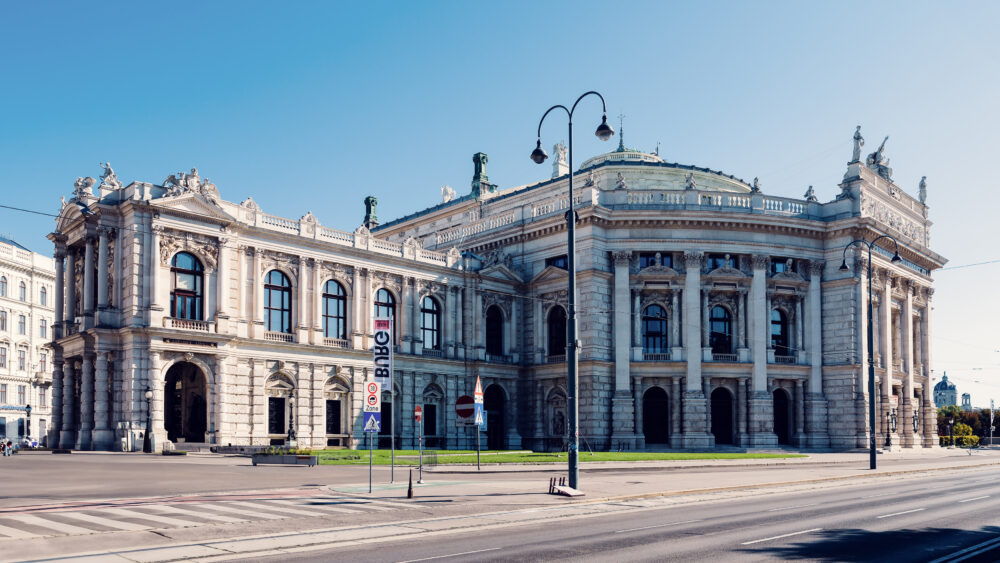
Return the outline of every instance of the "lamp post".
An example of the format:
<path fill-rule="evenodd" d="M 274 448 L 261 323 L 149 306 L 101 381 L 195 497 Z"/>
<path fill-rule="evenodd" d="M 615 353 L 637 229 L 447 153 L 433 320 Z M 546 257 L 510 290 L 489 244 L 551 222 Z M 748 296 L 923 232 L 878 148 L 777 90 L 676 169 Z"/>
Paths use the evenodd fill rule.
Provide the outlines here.
<path fill-rule="evenodd" d="M 568 178 L 569 200 L 566 215 L 568 247 L 567 246 L 568 292 L 567 347 L 567 394 L 569 442 L 568 461 L 568 474 L 569 486 L 574 489 L 578 488 L 579 413 L 578 352 L 576 302 L 575 237 L 576 212 L 574 208 L 573 177 L 573 115 L 580 101 L 590 95 L 596 95 L 602 101 L 602 121 L 595 131 L 595 135 L 604 142 L 614 135 L 612 127 L 607 123 L 606 104 L 602 95 L 595 91 L 588 91 L 580 96 L 570 109 L 562 105 L 551 106 L 543 115 L 538 124 L 536 147 L 529 157 L 537 164 L 543 163 L 548 156 L 542 148 L 540 138 L 540 130 L 546 116 L 554 109 L 563 109 L 568 115 L 568 158 L 569 174 Z"/>
<path fill-rule="evenodd" d="M 143 449 L 143 453 L 152 453 L 151 434 L 152 425 L 151 412 L 151 403 L 153 394 L 149 387 L 147 386 L 144 394 L 147 406 L 147 419 L 146 430 L 144 434 Z"/>
<path fill-rule="evenodd" d="M 31 429 L 31 412 L 32 408 L 29 403 L 25 408 L 26 414 L 26 431 L 25 437 L 28 438 L 30 445 Z"/>
<path fill-rule="evenodd" d="M 919 433 L 919 412 L 915 410 L 912 417 L 912 423 L 914 435 Z"/>
<path fill-rule="evenodd" d="M 867 335 L 868 357 L 868 377 L 870 436 L 870 469 L 875 470 L 877 466 L 876 455 L 876 434 L 875 383 L 874 349 L 872 282 L 872 250 L 876 243 L 883 238 L 891 240 L 896 248 L 891 260 L 892 264 L 901 262 L 898 252 L 898 243 L 894 238 L 888 235 L 881 235 L 870 241 L 863 239 L 853 240 L 845 246 L 840 271 L 848 271 L 849 269 L 846 263 L 846 251 L 855 245 L 867 247 L 868 251 L 868 288 Z"/>
<path fill-rule="evenodd" d="M 294 397 L 289 397 L 289 423 L 288 438 L 289 446 L 291 446 L 292 442 L 296 440 L 296 437 L 294 427 Z"/>
<path fill-rule="evenodd" d="M 950 445 L 954 447 L 955 445 L 953 430 L 954 424 L 954 418 L 950 418 L 948 422 L 949 422 L 949 431 Z"/>
<path fill-rule="evenodd" d="M 886 413 L 887 424 L 886 441 L 885 445 L 888 448 L 892 446 L 891 435 L 896 432 L 897 417 L 895 407 L 891 411 Z"/>

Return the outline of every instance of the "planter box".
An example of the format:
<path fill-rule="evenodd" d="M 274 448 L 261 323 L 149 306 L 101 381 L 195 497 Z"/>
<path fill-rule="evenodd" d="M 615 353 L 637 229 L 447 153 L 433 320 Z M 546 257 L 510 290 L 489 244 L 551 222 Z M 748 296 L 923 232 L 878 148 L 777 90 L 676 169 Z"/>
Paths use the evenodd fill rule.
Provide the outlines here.
<path fill-rule="evenodd" d="M 264 464 L 297 465 L 314 466 L 318 465 L 318 456 L 312 455 L 255 455 L 251 457 L 253 466 Z"/>

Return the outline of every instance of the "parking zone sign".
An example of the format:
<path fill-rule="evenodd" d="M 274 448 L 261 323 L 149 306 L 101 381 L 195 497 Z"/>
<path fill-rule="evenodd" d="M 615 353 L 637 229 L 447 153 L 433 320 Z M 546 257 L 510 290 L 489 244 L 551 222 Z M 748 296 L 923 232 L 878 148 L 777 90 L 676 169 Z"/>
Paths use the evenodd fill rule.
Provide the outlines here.
<path fill-rule="evenodd" d="M 368 413 L 381 413 L 381 386 L 380 382 L 370 381 L 365 383 L 365 397 L 364 401 L 363 412 Z"/>

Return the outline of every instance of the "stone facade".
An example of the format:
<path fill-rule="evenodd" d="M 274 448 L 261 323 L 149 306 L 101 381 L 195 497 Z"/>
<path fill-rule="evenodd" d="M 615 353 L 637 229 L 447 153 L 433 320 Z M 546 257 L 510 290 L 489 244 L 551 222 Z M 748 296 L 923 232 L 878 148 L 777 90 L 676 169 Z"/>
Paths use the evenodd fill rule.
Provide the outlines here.
<path fill-rule="evenodd" d="M 186 441 L 231 444 L 282 443 L 292 418 L 299 445 L 356 447 L 361 443 L 361 386 L 371 373 L 372 319 L 378 302 L 390 295 L 396 320 L 395 389 L 386 393 L 400 446 L 415 444 L 414 405 L 424 405 L 429 447 L 468 448 L 475 434 L 456 423 L 455 399 L 471 393 L 477 375 L 483 380 L 489 417 L 488 447 L 560 449 L 566 444 L 566 222 L 568 175 L 557 165 L 551 180 L 505 190 L 485 181 L 486 156 L 479 154 L 472 193 L 379 226 L 371 197 L 365 225 L 350 233 L 326 228 L 310 212 L 297 221 L 263 213 L 251 198 L 239 204 L 223 201 L 215 187 L 192 171 L 158 185 L 138 182 L 90 193 L 91 180 L 64 206 L 53 234 L 60 282 L 54 383 L 60 443 L 73 448 L 130 449 L 147 424 L 145 389 L 151 390 L 152 433 L 157 443 Z M 879 434 L 893 409 L 899 422 L 894 443 L 923 448 L 937 443 L 929 381 L 932 273 L 945 260 L 930 250 L 927 207 L 863 162 L 850 162 L 837 198 L 826 203 L 767 196 L 754 184 L 709 169 L 666 163 L 657 156 L 623 148 L 584 162 L 575 179 L 580 360 L 580 412 L 582 447 L 596 449 L 752 447 L 851 448 L 867 446 L 867 255 L 847 253 L 852 271 L 839 270 L 847 243 L 889 233 L 899 241 L 900 264 L 880 250 L 872 254 L 876 369 Z M 188 274 L 198 279 L 194 315 L 177 303 L 192 296 Z M 194 257 L 198 271 L 185 269 L 176 257 Z"/>

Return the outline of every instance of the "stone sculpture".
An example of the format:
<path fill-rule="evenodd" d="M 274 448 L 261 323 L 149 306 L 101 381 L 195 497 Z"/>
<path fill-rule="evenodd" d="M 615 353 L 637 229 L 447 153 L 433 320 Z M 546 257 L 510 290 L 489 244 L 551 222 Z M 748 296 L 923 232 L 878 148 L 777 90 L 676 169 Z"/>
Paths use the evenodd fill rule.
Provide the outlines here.
<path fill-rule="evenodd" d="M 751 192 L 754 193 L 760 193 L 761 191 L 759 183 L 758 177 L 754 177 L 751 187 Z"/>
<path fill-rule="evenodd" d="M 696 189 L 696 185 L 695 181 L 693 177 L 693 172 L 689 172 L 685 180 L 685 190 L 692 190 Z"/>
<path fill-rule="evenodd" d="M 818 201 L 815 191 L 812 185 L 809 185 L 807 190 L 804 195 L 805 199 L 810 202 L 814 202 Z"/>
<path fill-rule="evenodd" d="M 455 190 L 449 185 L 445 185 L 441 187 L 442 203 L 446 203 L 452 201 L 457 195 Z"/>
<path fill-rule="evenodd" d="M 627 185 L 623 175 L 620 171 L 617 175 L 616 189 L 621 190 L 627 189 Z"/>
<path fill-rule="evenodd" d="M 93 197 L 92 187 L 96 184 L 96 180 L 91 177 L 78 177 L 74 185 L 74 198 L 79 199 Z"/>
<path fill-rule="evenodd" d="M 860 133 L 860 125 L 858 125 L 854 134 L 853 139 L 853 151 L 852 158 L 851 162 L 859 162 L 861 154 L 861 149 L 864 145 L 864 139 Z"/>
<path fill-rule="evenodd" d="M 866 166 L 884 179 L 891 181 L 892 170 L 889 166 L 889 159 L 884 156 L 884 148 L 889 136 L 886 137 L 876 151 L 868 155 L 866 162 Z"/>
<path fill-rule="evenodd" d="M 918 193 L 919 200 L 922 204 L 926 204 L 927 189 L 926 176 L 922 176 L 922 177 L 919 183 L 919 195 Z"/>
<path fill-rule="evenodd" d="M 101 177 L 101 183 L 100 187 L 115 190 L 119 190 L 123 187 L 116 174 L 109 162 L 99 163 L 104 171 Z"/>

